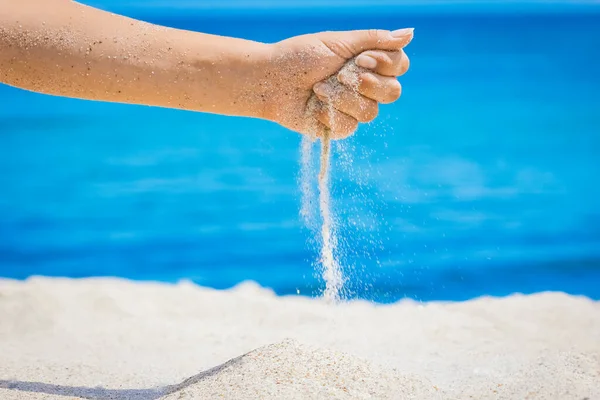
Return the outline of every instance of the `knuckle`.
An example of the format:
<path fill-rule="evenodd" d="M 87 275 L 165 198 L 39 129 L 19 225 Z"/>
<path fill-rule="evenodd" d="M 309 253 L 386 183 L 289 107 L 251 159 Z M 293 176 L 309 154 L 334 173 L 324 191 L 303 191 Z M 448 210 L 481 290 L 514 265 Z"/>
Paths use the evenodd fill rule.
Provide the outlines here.
<path fill-rule="evenodd" d="M 389 42 L 389 38 L 388 31 L 381 29 L 369 29 L 367 33 L 368 37 L 371 42 L 376 43 L 380 45 L 385 45 Z M 368 50 L 370 49 L 366 49 L 364 50 Z"/>
<path fill-rule="evenodd" d="M 347 59 L 351 57 L 354 53 L 354 48 L 353 44 L 338 38 L 335 38 L 327 40 L 321 42 L 332 52 L 338 56 Z"/>
<path fill-rule="evenodd" d="M 381 30 L 379 29 L 370 29 L 369 28 L 368 33 L 369 38 L 374 39 L 376 39 L 380 37 Z"/>

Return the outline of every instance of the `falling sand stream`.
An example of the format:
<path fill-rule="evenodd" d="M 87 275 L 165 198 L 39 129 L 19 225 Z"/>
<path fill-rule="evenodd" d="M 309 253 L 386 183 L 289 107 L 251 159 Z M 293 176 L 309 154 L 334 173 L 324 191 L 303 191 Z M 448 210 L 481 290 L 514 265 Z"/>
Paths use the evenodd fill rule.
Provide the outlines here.
<path fill-rule="evenodd" d="M 331 208 L 331 198 L 329 181 L 330 171 L 330 160 L 331 146 L 330 131 L 326 129 L 320 138 L 321 149 L 320 160 L 320 169 L 318 175 L 318 199 L 320 218 L 318 225 L 312 207 L 314 196 L 311 183 L 311 164 L 313 139 L 309 137 L 303 138 L 302 147 L 302 171 L 301 184 L 303 197 L 301 214 L 306 224 L 316 232 L 320 230 L 320 256 L 319 261 L 322 277 L 325 283 L 324 297 L 327 301 L 334 302 L 340 300 L 340 295 L 343 285 L 343 276 L 341 268 L 336 256 L 337 244 L 333 214 Z"/>
<path fill-rule="evenodd" d="M 320 218 L 320 225 L 319 229 L 314 215 L 315 211 L 312 206 L 316 201 L 311 184 L 312 178 L 311 160 L 312 161 L 313 142 L 317 136 L 318 129 L 315 124 L 310 135 L 306 135 L 302 140 L 301 151 L 301 178 L 302 202 L 301 215 L 306 225 L 316 232 L 320 229 L 320 256 L 319 261 L 322 277 L 325 283 L 324 297 L 327 301 L 336 302 L 340 300 L 344 282 L 344 277 L 338 255 L 335 219 L 332 212 L 330 186 L 331 129 L 321 127 L 321 133 L 319 137 L 321 146 L 320 163 L 320 169 L 318 175 L 318 199 Z M 354 59 L 347 62 L 339 72 L 346 75 L 346 81 L 352 82 L 355 90 L 358 83 L 358 74 L 363 70 L 355 65 Z M 323 105 L 314 94 L 309 100 L 307 110 L 309 114 L 313 113 L 317 108 L 325 106 L 330 113 L 330 120 L 334 121 L 331 114 L 333 110 L 330 105 Z M 343 88 L 337 77 L 333 76 L 325 80 L 333 90 L 332 96 L 338 95 Z"/>
<path fill-rule="evenodd" d="M 326 129 L 321 139 L 321 146 L 320 169 L 318 178 L 319 194 L 319 206 L 322 222 L 321 233 L 322 237 L 321 260 L 323 276 L 326 286 L 324 296 L 328 301 L 336 301 L 340 299 L 340 294 L 343 284 L 343 277 L 341 267 L 335 256 L 336 247 L 337 241 L 335 235 L 335 230 L 331 209 L 331 197 L 329 184 L 330 154 L 331 150 L 330 131 Z"/>

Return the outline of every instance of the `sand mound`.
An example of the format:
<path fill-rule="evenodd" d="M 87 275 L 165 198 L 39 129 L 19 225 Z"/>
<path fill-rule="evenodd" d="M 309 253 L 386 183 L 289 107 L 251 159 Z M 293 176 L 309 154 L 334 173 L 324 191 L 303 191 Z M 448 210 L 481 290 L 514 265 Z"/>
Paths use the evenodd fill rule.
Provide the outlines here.
<path fill-rule="evenodd" d="M 492 298 L 487 297 L 456 303 L 402 301 L 388 306 L 360 302 L 332 305 L 319 300 L 295 296 L 279 297 L 251 282 L 222 292 L 185 283 L 175 285 L 108 279 L 59 279 L 37 278 L 24 281 L 0 280 L 0 400 L 57 400 L 74 399 L 115 400 L 197 399 L 391 399 L 498 400 L 503 399 L 600 400 L 600 302 L 559 292 Z M 266 343 L 281 343 L 263 348 Z"/>
<path fill-rule="evenodd" d="M 168 388 L 169 394 L 160 399 L 169 400 L 210 398 L 243 399 L 426 399 L 436 398 L 437 391 L 431 383 L 415 377 L 403 375 L 393 370 L 387 370 L 355 357 L 334 351 L 310 348 L 292 340 L 287 340 L 281 343 L 264 347 L 232 360 L 222 365 L 192 377 L 181 384 Z"/>

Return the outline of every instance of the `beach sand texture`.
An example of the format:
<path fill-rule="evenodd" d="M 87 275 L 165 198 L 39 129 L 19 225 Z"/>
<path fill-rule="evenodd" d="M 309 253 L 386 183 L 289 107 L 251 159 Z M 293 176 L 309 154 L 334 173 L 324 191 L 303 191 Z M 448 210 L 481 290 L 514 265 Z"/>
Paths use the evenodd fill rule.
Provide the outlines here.
<path fill-rule="evenodd" d="M 529 296 L 515 295 L 505 298 L 482 298 L 462 303 L 419 303 L 407 300 L 391 305 L 377 305 L 361 301 L 333 306 L 318 299 L 278 296 L 249 282 L 227 291 L 216 291 L 184 282 L 177 285 L 132 282 L 116 279 L 64 279 L 34 278 L 24 281 L 0 280 L 0 399 L 280 399 L 600 399 L 600 302 L 559 293 L 543 293 Z"/>

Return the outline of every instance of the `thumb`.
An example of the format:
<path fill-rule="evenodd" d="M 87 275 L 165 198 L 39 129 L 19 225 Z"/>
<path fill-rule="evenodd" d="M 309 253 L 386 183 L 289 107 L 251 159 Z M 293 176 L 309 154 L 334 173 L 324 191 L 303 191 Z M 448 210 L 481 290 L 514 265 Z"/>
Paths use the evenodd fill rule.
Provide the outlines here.
<path fill-rule="evenodd" d="M 340 32 L 328 32 L 327 37 L 323 38 L 323 43 L 338 55 L 347 59 L 351 58 L 367 50 L 379 50 L 396 51 L 401 49 L 409 44 L 413 38 L 413 34 L 414 28 L 406 28 L 393 31 L 375 29 L 367 30 L 360 30 Z"/>

